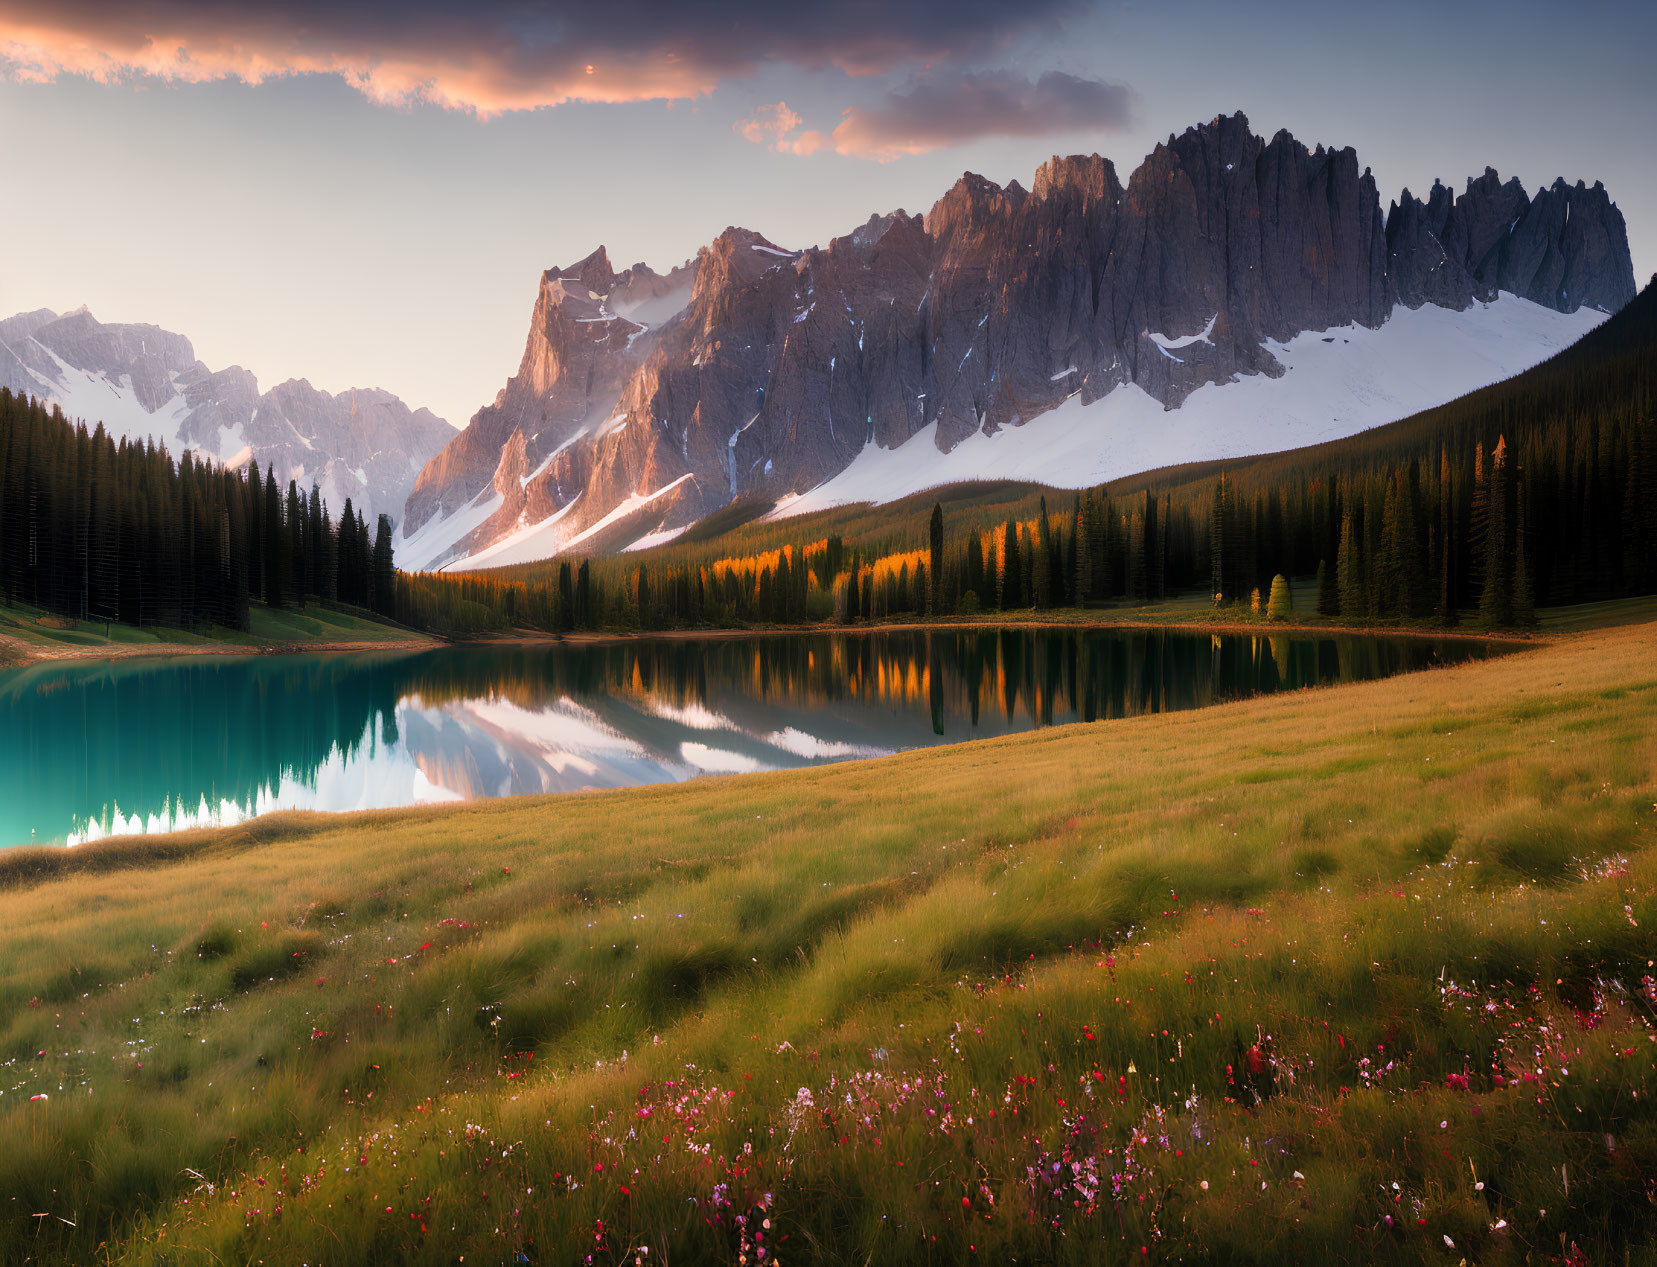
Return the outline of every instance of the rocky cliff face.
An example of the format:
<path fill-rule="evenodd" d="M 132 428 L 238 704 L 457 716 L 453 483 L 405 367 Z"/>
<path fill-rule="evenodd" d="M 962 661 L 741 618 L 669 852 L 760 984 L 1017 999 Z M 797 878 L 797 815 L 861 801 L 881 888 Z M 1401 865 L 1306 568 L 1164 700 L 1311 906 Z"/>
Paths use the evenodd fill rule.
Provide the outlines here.
<path fill-rule="evenodd" d="M 1386 235 L 1394 292 L 1399 301 L 1413 308 L 1425 302 L 1461 309 L 1505 291 L 1564 313 L 1588 306 L 1614 313 L 1634 297 L 1635 289 L 1624 220 L 1601 184 L 1567 186 L 1562 179 L 1530 198 L 1515 178 L 1503 184 L 1494 169 L 1487 168 L 1481 177 L 1469 179 L 1465 193 L 1453 199 L 1447 189 L 1436 182 L 1425 205 L 1406 191 L 1388 214 Z"/>
<path fill-rule="evenodd" d="M 1130 385 L 1173 410 L 1201 386 L 1285 372 L 1273 349 L 1302 332 L 1384 325 L 1396 304 L 1464 310 L 1505 290 L 1564 313 L 1586 305 L 1613 312 L 1635 293 L 1622 218 L 1601 187 L 1555 185 L 1534 198 L 1489 170 L 1456 199 L 1437 185 L 1424 203 L 1406 192 L 1383 221 L 1375 182 L 1351 149 L 1308 149 L 1285 132 L 1264 141 L 1239 113 L 1169 137 L 1124 183 L 1100 156 L 1055 158 L 1040 168 L 1029 190 L 967 174 L 924 216 L 880 215 L 824 247 L 790 252 L 749 231 L 732 227 L 668 279 L 639 266 L 616 275 L 603 252 L 544 276 L 521 369 L 501 393 L 422 473 L 405 518 L 406 566 L 517 561 L 682 526 L 741 495 L 775 500 L 822 485 L 872 445 L 891 450 L 925 431 L 938 451 L 1021 425 L 1074 397 L 1092 403 Z M 663 295 L 649 322 L 629 297 Z"/>
<path fill-rule="evenodd" d="M 261 395 L 255 375 L 238 366 L 214 372 L 197 360 L 188 338 L 147 325 L 103 324 L 83 309 L 62 316 L 44 309 L 0 321 L 0 385 L 59 405 L 65 414 L 134 440 L 152 439 L 176 453 L 188 449 L 222 462 L 237 463 L 253 458 L 283 481 L 296 480 L 306 489 L 314 481 L 336 512 L 348 496 L 371 517 L 383 511 L 397 519 L 425 462 L 455 434 L 453 428 L 424 409 L 412 411 L 391 393 L 369 388 L 333 395 L 292 379 Z"/>
<path fill-rule="evenodd" d="M 490 404 L 424 468 L 408 500 L 402 531 L 411 535 L 434 518 L 452 515 L 497 481 L 503 461 L 543 466 L 547 458 L 577 436 L 602 430 L 630 372 L 654 342 L 653 328 L 681 311 L 689 300 L 696 265 L 690 263 L 661 276 L 641 263 L 617 274 L 603 247 L 570 267 L 549 269 L 542 277 L 519 370 Z M 521 482 L 504 497 L 503 505 L 472 536 L 481 543 L 519 523 L 528 497 Z"/>

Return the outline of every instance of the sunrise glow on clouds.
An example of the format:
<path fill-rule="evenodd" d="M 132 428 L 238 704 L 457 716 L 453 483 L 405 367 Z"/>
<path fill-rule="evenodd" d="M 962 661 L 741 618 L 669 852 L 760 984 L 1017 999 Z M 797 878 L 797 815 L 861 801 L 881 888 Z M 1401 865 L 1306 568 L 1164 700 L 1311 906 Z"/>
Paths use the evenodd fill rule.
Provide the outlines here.
<path fill-rule="evenodd" d="M 429 104 L 486 118 L 571 104 L 704 98 L 723 83 L 775 64 L 867 78 L 910 68 L 926 72 L 920 81 L 867 105 L 850 104 L 832 131 L 809 127 L 784 103 L 760 107 L 734 125 L 742 136 L 780 152 L 805 155 L 824 150 L 885 161 L 983 136 L 1019 136 L 1125 119 L 1129 95 L 1122 87 L 1048 73 L 1035 81 L 1003 72 L 931 73 L 934 68 L 1002 50 L 1016 37 L 1083 6 L 1071 0 L 1040 0 L 1012 8 L 994 0 L 875 2 L 834 7 L 768 7 L 746 0 L 691 6 L 651 1 L 526 6 L 493 0 L 459 9 L 439 3 L 253 4 L 228 6 L 197 0 L 147 0 L 116 4 L 91 0 L 0 0 L 0 68 L 14 80 L 41 84 L 76 75 L 107 84 L 146 79 L 190 85 L 232 79 L 255 85 L 287 76 L 334 75 L 374 102 L 390 106 Z"/>
<path fill-rule="evenodd" d="M 805 120 L 784 102 L 761 106 L 734 125 L 740 136 L 779 152 L 807 155 L 827 147 L 839 154 L 888 162 L 904 156 L 931 152 L 976 139 L 1032 137 L 1088 130 L 1118 130 L 1128 126 L 1134 118 L 1134 95 L 1128 87 L 1050 71 L 1033 81 L 1009 71 L 983 71 L 960 74 L 929 75 L 907 89 L 890 91 L 873 106 L 848 108 L 829 137 L 818 129 L 798 130 Z"/>

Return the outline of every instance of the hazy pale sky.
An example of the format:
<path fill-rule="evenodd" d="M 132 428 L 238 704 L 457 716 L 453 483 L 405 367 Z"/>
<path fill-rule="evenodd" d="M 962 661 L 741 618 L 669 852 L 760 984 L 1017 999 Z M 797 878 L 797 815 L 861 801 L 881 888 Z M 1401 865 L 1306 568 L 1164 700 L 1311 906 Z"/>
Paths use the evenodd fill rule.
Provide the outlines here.
<path fill-rule="evenodd" d="M 825 242 L 881 211 L 925 211 L 964 169 L 1024 184 L 1049 154 L 1097 151 L 1113 159 L 1123 181 L 1154 144 L 1198 121 L 1242 109 L 1262 136 L 1286 127 L 1306 144 L 1352 145 L 1376 174 L 1384 205 L 1405 186 L 1422 195 L 1437 176 L 1458 191 L 1488 164 L 1534 188 L 1556 178 L 1602 180 L 1626 216 L 1638 284 L 1657 268 L 1657 4 L 1572 4 L 1088 3 L 1083 0 L 858 0 L 775 14 L 754 0 L 553 4 L 297 0 L 0 0 L 0 152 L 9 190 L 0 201 L 0 313 L 86 304 L 102 321 L 149 322 L 186 334 L 208 366 L 246 365 L 266 388 L 298 375 L 329 391 L 380 385 L 461 425 L 516 370 L 541 269 L 574 261 L 603 242 L 618 267 L 641 259 L 662 270 L 687 258 L 730 223 L 748 226 L 791 248 Z"/>

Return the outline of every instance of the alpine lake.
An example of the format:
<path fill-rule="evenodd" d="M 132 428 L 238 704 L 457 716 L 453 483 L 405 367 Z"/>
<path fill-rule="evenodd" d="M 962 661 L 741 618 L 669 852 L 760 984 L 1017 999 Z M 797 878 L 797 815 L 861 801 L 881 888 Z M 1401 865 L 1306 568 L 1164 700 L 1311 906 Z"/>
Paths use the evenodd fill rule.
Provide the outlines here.
<path fill-rule="evenodd" d="M 524 794 L 565 793 L 817 765 L 1060 725 L 1203 707 L 1265 693 L 1376 678 L 1495 655 L 1503 648 L 1477 639 L 1191 632 L 1183 630 L 958 627 L 711 637 L 671 637 L 447 647 L 416 652 L 162 658 L 47 663 L 0 671 L 0 846 L 79 843 L 107 836 L 231 824 L 278 809 L 350 811 Z"/>

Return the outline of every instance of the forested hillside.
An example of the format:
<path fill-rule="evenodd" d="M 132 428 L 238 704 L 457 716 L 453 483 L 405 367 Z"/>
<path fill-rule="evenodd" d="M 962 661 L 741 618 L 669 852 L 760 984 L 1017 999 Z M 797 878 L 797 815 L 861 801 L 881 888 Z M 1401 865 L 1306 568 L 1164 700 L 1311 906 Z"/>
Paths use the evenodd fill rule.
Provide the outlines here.
<path fill-rule="evenodd" d="M 313 486 L 307 496 L 291 480 L 284 494 L 271 472 L 223 468 L 184 454 L 176 460 L 162 447 L 111 438 L 101 425 L 72 424 L 59 412 L 0 388 L 0 602 L 27 602 L 64 617 L 173 628 L 249 628 L 249 601 L 289 607 L 317 597 L 390 612 L 394 588 L 390 523 L 381 515 L 374 537 L 349 500 L 335 521 Z"/>
<path fill-rule="evenodd" d="M 311 596 L 371 607 L 417 627 L 453 634 L 500 629 L 647 628 L 869 620 L 1157 600 L 1177 592 L 1263 606 L 1275 576 L 1316 578 L 1315 598 L 1302 587 L 1301 606 L 1343 621 L 1526 624 L 1536 607 L 1657 591 L 1657 293 L 1650 285 L 1625 309 L 1569 350 L 1524 374 L 1432 411 L 1341 441 L 1293 452 L 1159 471 L 1078 494 L 1018 484 L 957 486 L 882 507 L 847 507 L 772 523 L 758 518 L 764 508 L 738 503 L 679 542 L 635 555 L 557 560 L 462 576 L 395 574 L 389 523 L 373 534 L 348 501 L 335 522 L 315 490 L 280 489 L 271 472 L 229 470 L 78 426 L 26 399 L 0 391 L 0 598 L 30 602 L 67 617 L 173 627 L 246 627 L 249 600 L 298 605 Z"/>
<path fill-rule="evenodd" d="M 411 576 L 399 586 L 399 617 L 437 629 L 663 627 L 830 619 L 846 623 L 892 616 L 1042 609 L 1201 592 L 1220 604 L 1266 598 L 1276 575 L 1315 578 L 1318 613 L 1355 622 L 1431 620 L 1441 624 L 1524 625 L 1535 607 L 1657 591 L 1657 292 L 1649 285 L 1628 307 L 1570 349 L 1526 373 L 1441 407 L 1342 441 L 1297 451 L 1161 471 L 1075 495 L 1027 485 L 961 485 L 882 507 L 848 507 L 773 523 L 758 519 L 764 508 L 741 503 L 679 542 L 637 555 L 539 563 L 462 577 Z"/>

